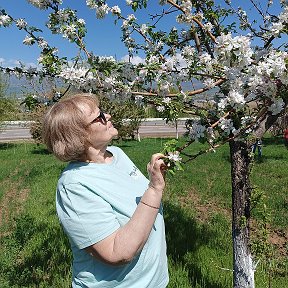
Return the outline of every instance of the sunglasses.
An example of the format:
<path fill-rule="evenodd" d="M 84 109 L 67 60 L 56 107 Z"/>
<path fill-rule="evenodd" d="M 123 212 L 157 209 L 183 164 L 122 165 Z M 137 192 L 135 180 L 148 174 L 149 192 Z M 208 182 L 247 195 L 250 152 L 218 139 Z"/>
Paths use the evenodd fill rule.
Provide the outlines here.
<path fill-rule="evenodd" d="M 101 122 L 102 124 L 106 124 L 107 122 L 107 120 L 103 111 L 100 110 L 99 115 L 88 124 L 88 125 L 92 125 L 90 124 Z"/>

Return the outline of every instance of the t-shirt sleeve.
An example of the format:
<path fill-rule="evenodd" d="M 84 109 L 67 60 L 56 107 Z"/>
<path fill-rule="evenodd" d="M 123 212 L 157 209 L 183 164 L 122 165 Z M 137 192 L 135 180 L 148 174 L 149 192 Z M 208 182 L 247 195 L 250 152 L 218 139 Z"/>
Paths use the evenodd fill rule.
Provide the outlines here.
<path fill-rule="evenodd" d="M 82 249 L 92 245 L 102 240 L 117 230 L 120 226 L 115 214 L 110 204 L 88 188 L 78 183 L 63 186 L 60 190 L 57 191 L 57 214 L 64 229 L 71 241 L 80 249 Z"/>

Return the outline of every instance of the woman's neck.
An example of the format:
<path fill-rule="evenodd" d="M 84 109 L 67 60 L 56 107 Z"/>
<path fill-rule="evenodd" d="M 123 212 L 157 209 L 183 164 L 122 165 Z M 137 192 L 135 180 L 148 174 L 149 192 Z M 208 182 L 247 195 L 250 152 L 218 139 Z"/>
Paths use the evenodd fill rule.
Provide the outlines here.
<path fill-rule="evenodd" d="M 93 147 L 89 147 L 87 151 L 86 156 L 85 162 L 94 163 L 109 163 L 113 160 L 113 156 L 110 152 L 106 150 L 108 148 L 106 147 L 102 149 L 97 149 Z"/>

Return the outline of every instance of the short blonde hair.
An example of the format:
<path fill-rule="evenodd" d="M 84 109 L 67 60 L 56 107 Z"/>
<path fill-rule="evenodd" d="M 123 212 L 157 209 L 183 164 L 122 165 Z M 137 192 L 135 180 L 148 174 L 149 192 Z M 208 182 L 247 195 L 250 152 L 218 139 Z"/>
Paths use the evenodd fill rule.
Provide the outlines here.
<path fill-rule="evenodd" d="M 96 95 L 88 93 L 84 93 L 80 94 L 76 94 L 70 97 L 64 99 L 53 105 L 47 112 L 44 117 L 43 126 L 43 133 L 42 138 L 47 147 L 56 157 L 62 161 L 74 161 L 81 160 L 85 154 L 88 142 L 87 122 L 86 116 L 80 108 L 86 105 L 91 108 L 91 113 L 95 108 L 99 106 L 99 101 Z"/>

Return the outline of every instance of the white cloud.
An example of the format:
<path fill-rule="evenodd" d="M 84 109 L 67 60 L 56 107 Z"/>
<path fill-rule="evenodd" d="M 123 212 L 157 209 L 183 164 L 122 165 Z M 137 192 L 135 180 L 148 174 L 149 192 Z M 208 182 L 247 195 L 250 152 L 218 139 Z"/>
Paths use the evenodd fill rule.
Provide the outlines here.
<path fill-rule="evenodd" d="M 146 62 L 145 61 L 145 59 L 144 59 L 139 56 L 137 56 L 129 57 L 129 55 L 125 55 L 125 56 L 121 58 L 121 61 L 128 62 L 130 62 L 135 65 L 142 63 Z"/>
<path fill-rule="evenodd" d="M 7 60 L 3 58 L 0 58 L 0 62 L 1 66 L 9 68 L 15 68 L 16 66 L 20 66 L 20 62 L 21 63 L 26 67 L 37 67 L 37 64 L 36 64 L 32 62 L 26 62 L 18 60 L 12 59 Z"/>
<path fill-rule="evenodd" d="M 144 63 L 145 62 L 145 58 L 140 58 L 142 57 L 138 56 L 129 57 L 129 55 L 126 55 L 121 58 L 121 61 L 127 62 L 131 62 L 131 63 L 136 65 L 140 63 Z M 185 68 L 187 67 L 187 63 L 182 56 L 181 53 L 177 53 L 176 55 L 176 59 L 179 61 L 178 68 Z M 171 58 L 169 57 L 166 59 L 168 60 Z"/>
<path fill-rule="evenodd" d="M 182 57 L 181 53 L 177 53 L 176 55 L 176 59 L 177 59 L 179 63 L 178 66 L 179 64 L 178 68 L 185 68 L 187 67 L 187 63 L 183 57 Z"/>

